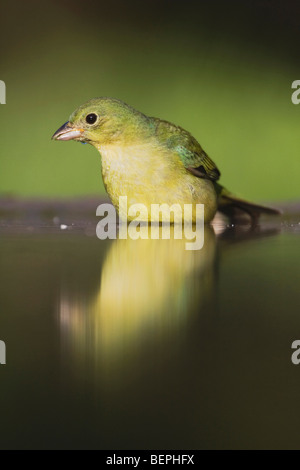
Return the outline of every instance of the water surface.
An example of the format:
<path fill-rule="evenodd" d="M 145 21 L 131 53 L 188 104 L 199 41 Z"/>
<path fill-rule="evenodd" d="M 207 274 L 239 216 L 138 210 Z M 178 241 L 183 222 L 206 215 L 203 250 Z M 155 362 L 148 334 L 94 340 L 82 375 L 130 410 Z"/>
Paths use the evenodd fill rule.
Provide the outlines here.
<path fill-rule="evenodd" d="M 185 240 L 123 240 L 101 241 L 95 237 L 95 223 L 62 211 L 59 217 L 46 211 L 42 216 L 39 208 L 23 216 L 16 214 L 10 219 L 3 213 L 0 228 L 0 339 L 5 341 L 7 349 L 7 366 L 0 366 L 0 448 L 194 449 L 219 448 L 299 448 L 298 425 L 300 418 L 300 368 L 291 363 L 291 343 L 300 337 L 300 218 L 295 214 L 286 219 L 264 223 L 253 231 L 247 226 L 215 225 L 216 232 L 206 229 L 204 248 L 197 252 L 185 250 Z"/>

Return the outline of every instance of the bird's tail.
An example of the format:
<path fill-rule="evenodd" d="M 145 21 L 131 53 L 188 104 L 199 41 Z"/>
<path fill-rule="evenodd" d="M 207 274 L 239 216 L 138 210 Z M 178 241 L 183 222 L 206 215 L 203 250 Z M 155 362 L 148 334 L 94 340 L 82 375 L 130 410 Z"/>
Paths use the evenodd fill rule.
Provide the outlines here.
<path fill-rule="evenodd" d="M 215 183 L 218 196 L 218 210 L 231 218 L 235 218 L 241 213 L 247 213 L 251 218 L 252 223 L 255 223 L 257 221 L 261 214 L 278 215 L 281 213 L 277 209 L 271 208 L 253 203 L 239 198 L 230 193 L 228 190 L 217 183 Z"/>

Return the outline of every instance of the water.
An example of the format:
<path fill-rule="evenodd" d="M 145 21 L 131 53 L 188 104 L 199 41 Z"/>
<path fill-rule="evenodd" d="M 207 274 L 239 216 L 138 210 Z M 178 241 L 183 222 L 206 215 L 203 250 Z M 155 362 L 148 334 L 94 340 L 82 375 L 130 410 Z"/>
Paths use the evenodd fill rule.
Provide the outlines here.
<path fill-rule="evenodd" d="M 92 219 L 77 218 L 60 208 L 60 215 L 31 208 L 30 217 L 23 208 L 22 215 L 15 213 L 9 220 L 3 215 L 0 230 L 0 340 L 6 341 L 7 366 L 0 366 L 0 448 L 6 448 L 191 449 L 234 448 L 299 448 L 298 428 L 300 419 L 299 395 L 300 387 L 300 366 L 291 364 L 292 342 L 300 337 L 300 228 L 298 216 L 265 224 L 253 231 L 243 225 L 231 227 L 216 224 L 217 235 L 212 231 L 206 230 L 204 248 L 198 252 L 186 251 L 184 240 L 127 240 L 101 241 L 96 238 Z"/>

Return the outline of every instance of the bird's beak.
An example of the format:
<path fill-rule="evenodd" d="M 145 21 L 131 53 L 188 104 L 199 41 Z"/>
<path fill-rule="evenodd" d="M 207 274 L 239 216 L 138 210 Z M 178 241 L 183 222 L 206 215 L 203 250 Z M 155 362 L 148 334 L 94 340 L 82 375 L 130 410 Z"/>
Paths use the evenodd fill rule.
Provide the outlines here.
<path fill-rule="evenodd" d="M 53 140 L 68 141 L 68 140 L 77 139 L 81 137 L 84 131 L 84 129 L 77 128 L 72 126 L 69 122 L 67 122 L 57 130 L 52 137 Z"/>

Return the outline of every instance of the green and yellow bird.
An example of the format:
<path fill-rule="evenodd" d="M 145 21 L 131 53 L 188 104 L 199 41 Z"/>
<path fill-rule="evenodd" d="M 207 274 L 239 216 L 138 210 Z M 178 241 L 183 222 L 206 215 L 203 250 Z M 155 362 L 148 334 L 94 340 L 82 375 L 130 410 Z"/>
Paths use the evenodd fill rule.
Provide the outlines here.
<path fill-rule="evenodd" d="M 239 209 L 249 214 L 254 222 L 261 213 L 276 214 L 276 210 L 250 203 L 236 197 L 216 182 L 220 179 L 220 171 L 195 138 L 186 130 L 169 122 L 145 115 L 119 100 L 106 97 L 92 99 L 81 106 L 72 114 L 68 122 L 58 129 L 52 138 L 61 141 L 74 140 L 91 144 L 100 152 L 102 161 L 102 175 L 106 191 L 121 217 L 129 219 L 128 215 L 119 212 L 119 196 L 127 196 L 128 206 L 134 204 L 143 204 L 147 207 L 149 222 L 151 215 L 151 204 L 160 204 L 175 205 L 184 211 L 184 204 L 204 204 L 204 218 L 207 223 L 212 220 L 218 209 L 231 217 Z M 160 221 L 164 221 L 164 214 L 160 213 Z M 194 223 L 196 215 L 194 211 L 192 217 Z"/>

